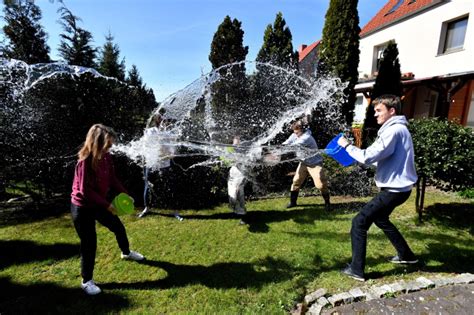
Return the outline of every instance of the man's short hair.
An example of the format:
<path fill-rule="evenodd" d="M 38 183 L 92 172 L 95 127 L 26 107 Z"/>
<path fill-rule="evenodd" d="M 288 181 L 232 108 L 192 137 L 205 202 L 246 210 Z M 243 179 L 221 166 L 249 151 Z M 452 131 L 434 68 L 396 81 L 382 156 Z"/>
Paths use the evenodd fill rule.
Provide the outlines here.
<path fill-rule="evenodd" d="M 395 110 L 396 115 L 402 114 L 401 113 L 401 100 L 398 96 L 390 94 L 385 94 L 378 97 L 373 101 L 373 105 L 374 107 L 380 103 L 384 104 L 387 108 L 387 109 L 394 108 Z"/>
<path fill-rule="evenodd" d="M 291 129 L 294 130 L 303 130 L 304 128 L 304 126 L 301 120 L 298 120 L 293 123 L 292 122 Z"/>

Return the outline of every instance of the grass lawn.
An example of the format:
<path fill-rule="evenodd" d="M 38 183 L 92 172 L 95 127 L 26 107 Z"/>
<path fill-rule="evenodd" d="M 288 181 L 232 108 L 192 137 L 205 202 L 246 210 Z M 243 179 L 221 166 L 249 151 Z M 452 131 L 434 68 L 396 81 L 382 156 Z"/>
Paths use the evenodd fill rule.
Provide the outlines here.
<path fill-rule="evenodd" d="M 422 262 L 416 266 L 401 266 L 388 263 L 387 259 L 395 254 L 392 246 L 380 230 L 374 226 L 369 230 L 366 276 L 371 279 L 364 284 L 341 275 L 339 271 L 350 259 L 351 253 L 349 232 L 353 215 L 369 198 L 353 198 L 333 197 L 334 210 L 326 214 L 320 197 L 300 197 L 298 208 L 284 209 L 288 199 L 265 199 L 247 203 L 251 223 L 246 226 L 238 225 L 238 220 L 231 217 L 226 205 L 213 209 L 196 211 L 190 210 L 181 211 L 184 221 L 180 222 L 172 216 L 172 211 L 158 210 L 141 220 L 131 216 L 121 217 L 127 229 L 132 249 L 142 252 L 148 259 L 142 263 L 123 261 L 112 233 L 97 224 L 98 246 L 94 278 L 104 292 L 96 297 L 87 297 L 80 288 L 79 242 L 68 212 L 61 216 L 27 223 L 13 222 L 0 226 L 0 314 L 51 312 L 56 313 L 176 313 L 285 314 L 308 293 L 323 287 L 331 294 L 357 286 L 367 286 L 440 274 L 469 272 L 474 273 L 474 230 L 473 225 L 474 203 L 455 195 L 432 190 L 427 192 L 425 222 L 420 226 L 415 225 L 414 192 L 406 203 L 395 210 L 391 217 Z"/>

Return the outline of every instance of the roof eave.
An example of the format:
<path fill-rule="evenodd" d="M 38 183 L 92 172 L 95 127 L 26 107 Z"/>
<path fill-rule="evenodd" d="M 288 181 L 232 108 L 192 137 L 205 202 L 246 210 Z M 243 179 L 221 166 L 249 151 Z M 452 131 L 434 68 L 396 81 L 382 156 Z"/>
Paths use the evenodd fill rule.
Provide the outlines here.
<path fill-rule="evenodd" d="M 425 6 L 411 12 L 394 20 L 392 20 L 375 28 L 360 35 L 361 39 L 377 32 L 392 25 L 400 22 L 409 18 L 413 16 L 421 13 L 426 10 L 431 9 L 435 6 L 446 3 L 448 1 L 444 0 L 434 0 L 433 2 Z"/>

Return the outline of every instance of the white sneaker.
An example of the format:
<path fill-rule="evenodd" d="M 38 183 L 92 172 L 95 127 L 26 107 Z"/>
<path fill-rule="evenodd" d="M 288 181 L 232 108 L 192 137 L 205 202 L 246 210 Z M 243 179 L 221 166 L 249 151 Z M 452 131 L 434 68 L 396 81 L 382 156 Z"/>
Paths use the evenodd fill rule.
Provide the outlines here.
<path fill-rule="evenodd" d="M 146 206 L 141 213 L 140 211 L 139 215 L 138 213 L 138 218 L 141 218 L 145 216 L 148 212 L 148 208 Z"/>
<path fill-rule="evenodd" d="M 95 284 L 93 280 L 90 280 L 85 283 L 81 283 L 81 286 L 85 293 L 89 295 L 96 295 L 100 293 L 101 293 L 101 289 Z"/>
<path fill-rule="evenodd" d="M 122 259 L 137 261 L 140 261 L 145 259 L 145 257 L 141 254 L 137 252 L 133 251 L 129 251 L 131 252 L 127 255 L 126 255 L 122 253 L 121 256 Z"/>

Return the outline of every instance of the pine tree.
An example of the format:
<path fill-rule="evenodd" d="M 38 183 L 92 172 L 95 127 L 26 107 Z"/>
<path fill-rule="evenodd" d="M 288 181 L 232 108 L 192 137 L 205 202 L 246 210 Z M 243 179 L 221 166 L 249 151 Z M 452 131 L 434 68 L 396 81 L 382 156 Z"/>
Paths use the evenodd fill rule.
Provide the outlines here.
<path fill-rule="evenodd" d="M 30 0 L 4 0 L 4 19 L 6 24 L 2 27 L 5 35 L 9 39 L 9 44 L 1 48 L 2 52 L 5 57 L 24 61 L 29 64 L 50 62 L 49 52 L 50 50 L 47 44 L 47 35 L 39 23 L 42 16 L 40 8 Z"/>
<path fill-rule="evenodd" d="M 244 32 L 241 28 L 241 22 L 236 19 L 231 20 L 230 16 L 226 16 L 214 35 L 211 45 L 211 51 L 209 57 L 213 69 L 217 69 L 225 65 L 239 63 L 220 70 L 220 79 L 212 84 L 211 88 L 212 98 L 212 106 L 217 123 L 216 137 L 214 139 L 218 141 L 228 141 L 232 134 L 239 132 L 238 129 L 243 127 L 243 121 L 249 121 L 243 116 L 245 113 L 245 106 L 242 102 L 247 99 L 246 94 L 246 85 L 245 66 L 244 62 L 248 51 L 248 46 L 243 46 L 243 38 Z M 230 134 L 226 135 L 221 132 L 226 129 Z"/>
<path fill-rule="evenodd" d="M 219 25 L 218 29 L 214 35 L 211 45 L 211 51 L 209 57 L 213 69 L 216 69 L 224 65 L 245 60 L 248 53 L 248 46 L 243 46 L 243 38 L 244 32 L 241 28 L 241 22 L 236 19 L 232 20 L 229 16 L 226 16 L 223 22 Z"/>
<path fill-rule="evenodd" d="M 374 86 L 371 95 L 371 101 L 378 97 L 385 94 L 392 94 L 401 97 L 403 93 L 403 88 L 401 80 L 401 74 L 400 65 L 398 57 L 399 52 L 398 51 L 397 45 L 394 41 L 390 41 L 384 51 Z M 375 138 L 378 130 L 380 127 L 377 123 L 374 114 L 374 106 L 371 103 L 367 108 L 365 122 L 364 120 L 363 135 L 363 147 L 367 147 Z"/>
<path fill-rule="evenodd" d="M 118 45 L 113 42 L 114 37 L 109 33 L 106 37 L 106 42 L 103 46 L 100 52 L 102 54 L 99 58 L 99 72 L 103 75 L 116 78 L 122 82 L 125 78 L 125 60 L 123 59 L 119 62 L 120 49 L 119 49 Z"/>
<path fill-rule="evenodd" d="M 76 65 L 93 68 L 95 67 L 96 49 L 91 46 L 93 38 L 91 33 L 81 28 L 77 25 L 77 22 L 82 20 L 78 17 L 73 15 L 71 11 L 64 6 L 63 6 L 57 10 L 61 16 L 60 23 L 62 26 L 65 33 L 60 34 L 61 40 L 58 50 L 62 58 L 70 65 Z"/>
<path fill-rule="evenodd" d="M 403 92 L 403 88 L 401 80 L 401 74 L 400 65 L 398 57 L 399 52 L 395 41 L 390 41 L 387 46 L 383 52 L 383 58 L 380 63 L 380 67 L 374 85 L 373 90 L 371 94 L 371 98 L 374 99 L 384 94 L 392 94 L 401 97 Z"/>
<path fill-rule="evenodd" d="M 282 67 L 292 69 L 298 69 L 298 51 L 293 51 L 292 38 L 292 34 L 283 17 L 280 11 L 276 16 L 274 23 L 268 25 L 264 33 L 264 42 L 257 56 L 256 61 L 264 63 L 270 62 L 269 63 Z"/>
<path fill-rule="evenodd" d="M 282 73 L 281 70 L 268 66 L 270 64 L 286 69 L 296 71 L 298 70 L 298 52 L 293 50 L 292 39 L 292 34 L 283 17 L 282 13 L 278 12 L 272 25 L 268 24 L 264 32 L 263 43 L 257 55 L 256 62 L 257 72 L 251 76 L 251 93 L 250 102 L 251 106 L 252 120 L 261 122 L 258 126 L 251 127 L 250 132 L 257 134 L 261 132 L 260 128 L 269 128 L 278 118 L 282 111 L 291 106 L 288 102 L 287 95 L 294 93 L 295 85 L 287 82 L 287 75 Z"/>
<path fill-rule="evenodd" d="M 342 82 L 347 82 L 348 86 L 344 92 L 347 98 L 343 104 L 342 110 L 348 125 L 352 124 L 355 101 L 355 86 L 358 80 L 359 48 L 359 36 L 360 30 L 358 12 L 357 8 L 358 0 L 331 0 L 328 10 L 325 17 L 325 23 L 321 43 L 318 70 L 322 75 L 329 74 L 340 78 Z"/>
<path fill-rule="evenodd" d="M 137 65 L 132 65 L 132 68 L 129 70 L 127 80 L 126 80 L 128 84 L 133 86 L 141 88 L 143 87 L 143 83 L 142 78 L 141 78 L 137 67 L 135 66 Z"/>

